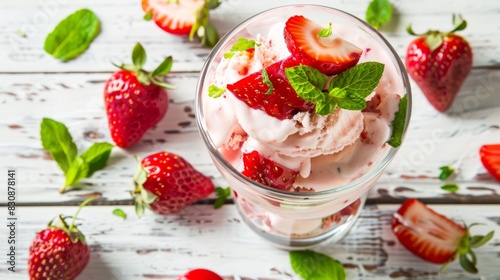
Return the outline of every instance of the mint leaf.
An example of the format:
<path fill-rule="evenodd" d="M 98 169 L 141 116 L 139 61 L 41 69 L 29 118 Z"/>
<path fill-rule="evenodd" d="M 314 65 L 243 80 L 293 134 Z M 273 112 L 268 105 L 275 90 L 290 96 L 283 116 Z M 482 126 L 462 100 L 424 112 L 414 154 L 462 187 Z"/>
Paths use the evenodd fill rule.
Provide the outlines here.
<path fill-rule="evenodd" d="M 257 45 L 257 46 L 261 46 L 258 44 L 253 40 L 249 40 L 245 38 L 241 37 L 240 37 L 236 43 L 230 48 L 229 52 L 228 52 L 224 54 L 224 58 L 229 59 L 233 57 L 236 52 L 243 51 L 253 48 Z"/>
<path fill-rule="evenodd" d="M 172 56 L 168 56 L 150 75 L 153 77 L 159 76 L 163 76 L 169 73 L 171 69 L 173 64 L 173 60 Z"/>
<path fill-rule="evenodd" d="M 66 174 L 71 164 L 77 155 L 77 148 L 67 128 L 64 124 L 49 118 L 43 118 L 41 124 L 41 128 L 40 132 L 43 149 L 49 151 L 52 157 L 57 163 L 63 171 Z"/>
<path fill-rule="evenodd" d="M 316 104 L 316 112 L 321 115 L 325 115 L 330 113 L 329 109 L 332 105 L 327 104 L 326 95 L 322 91 L 328 81 L 328 77 L 320 72 L 316 69 L 308 66 L 302 66 L 286 68 L 285 73 L 289 82 L 299 97 L 309 102 Z"/>
<path fill-rule="evenodd" d="M 208 88 L 208 93 L 209 97 L 216 98 L 220 97 L 226 90 L 226 89 L 224 86 L 223 88 L 219 87 L 214 84 L 210 84 Z"/>
<path fill-rule="evenodd" d="M 453 167 L 447 166 L 443 166 L 441 167 L 440 168 L 441 172 L 439 176 L 439 179 L 443 181 L 445 180 L 454 173 L 455 169 Z"/>
<path fill-rule="evenodd" d="M 459 186 L 456 184 L 455 184 L 449 183 L 451 184 L 446 184 L 442 186 L 441 185 L 441 189 L 449 192 L 454 193 L 458 191 L 459 190 Z"/>
<path fill-rule="evenodd" d="M 330 94 L 331 98 L 335 99 L 335 102 L 340 108 L 348 110 L 363 110 L 366 106 L 366 99 L 355 96 L 348 96 L 346 91 L 343 89 L 338 88 L 334 88 L 330 91 L 329 96 Z"/>
<path fill-rule="evenodd" d="M 95 143 L 90 147 L 83 153 L 82 152 L 81 157 L 88 165 L 88 172 L 86 175 L 87 178 L 92 176 L 94 172 L 95 172 L 101 169 L 105 166 L 107 161 L 109 158 L 111 151 L 114 146 L 112 144 L 105 142 L 99 142 Z"/>
<path fill-rule="evenodd" d="M 372 0 L 367 8 L 365 16 L 365 20 L 372 26 L 376 29 L 379 29 L 383 24 L 387 23 L 391 20 L 393 11 L 392 7 L 388 0 Z"/>
<path fill-rule="evenodd" d="M 136 69 L 142 69 L 142 68 L 146 61 L 146 53 L 144 49 L 140 43 L 136 43 L 132 52 L 132 62 Z"/>
<path fill-rule="evenodd" d="M 112 213 L 113 214 L 124 219 L 126 219 L 127 215 L 122 209 L 117 208 L 113 210 Z"/>
<path fill-rule="evenodd" d="M 321 29 L 318 34 L 318 37 L 330 37 L 328 36 L 332 35 L 332 23 L 330 22 L 328 27 Z"/>
<path fill-rule="evenodd" d="M 315 252 L 311 250 L 303 250 L 299 251 L 292 251 L 289 253 L 292 270 L 306 280 L 342 280 L 346 279 L 346 276 L 344 268 L 342 264 L 336 260 L 324 254 Z"/>
<path fill-rule="evenodd" d="M 384 64 L 376 62 L 366 62 L 357 65 L 335 76 L 330 82 L 328 90 L 331 91 L 335 87 L 346 90 L 349 96 L 356 96 L 361 98 L 365 98 L 370 95 L 379 83 L 384 70 Z"/>
<path fill-rule="evenodd" d="M 64 191 L 65 187 L 70 186 L 72 186 L 78 183 L 79 181 L 87 176 L 89 169 L 89 165 L 80 157 L 76 157 L 73 161 L 68 170 L 66 174 L 66 179 L 64 187 L 63 186 L 62 191 Z"/>
<path fill-rule="evenodd" d="M 100 32 L 100 22 L 96 15 L 90 10 L 86 9 L 82 9 L 75 12 L 62 20 L 46 38 L 44 45 L 44 50 L 55 58 L 63 61 L 67 61 L 76 58 L 88 48 L 93 40 Z"/>
<path fill-rule="evenodd" d="M 269 78 L 268 74 L 265 68 L 264 68 L 261 73 L 262 78 L 264 83 L 268 85 L 269 87 L 268 91 L 264 94 L 272 94 L 273 88 L 273 84 Z"/>
<path fill-rule="evenodd" d="M 217 209 L 223 206 L 228 198 L 229 198 L 231 194 L 231 190 L 229 187 L 225 188 L 217 187 L 215 190 L 217 197 L 216 201 L 214 203 L 214 209 Z"/>
<path fill-rule="evenodd" d="M 387 143 L 393 147 L 396 148 L 400 146 L 401 145 L 406 119 L 406 115 L 408 103 L 407 97 L 406 93 L 400 100 L 399 104 L 399 108 L 395 115 L 394 119 L 391 126 L 392 128 L 392 132 L 391 137 Z"/>
<path fill-rule="evenodd" d="M 147 13 L 143 16 L 143 18 L 144 20 L 149 21 L 151 20 L 153 16 L 151 12 Z"/>

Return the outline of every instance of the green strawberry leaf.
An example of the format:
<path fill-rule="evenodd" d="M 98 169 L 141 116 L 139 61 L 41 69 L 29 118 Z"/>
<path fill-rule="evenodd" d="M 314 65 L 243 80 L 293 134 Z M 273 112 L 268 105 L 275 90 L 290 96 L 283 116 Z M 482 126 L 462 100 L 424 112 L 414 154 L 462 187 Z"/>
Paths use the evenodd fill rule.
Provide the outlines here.
<path fill-rule="evenodd" d="M 87 178 L 92 176 L 95 172 L 103 168 L 106 164 L 109 158 L 111 151 L 114 146 L 112 144 L 105 142 L 99 142 L 95 143 L 79 156 L 87 163 L 89 168 L 88 172 L 86 176 Z"/>
<path fill-rule="evenodd" d="M 459 258 L 459 262 L 463 269 L 468 272 L 474 274 L 478 272 L 477 268 L 476 267 L 473 263 L 467 256 L 468 255 L 461 254 Z"/>
<path fill-rule="evenodd" d="M 292 270 L 306 280 L 342 280 L 346 279 L 345 269 L 341 263 L 327 255 L 309 250 L 302 250 L 300 251 L 292 251 L 289 253 Z"/>
<path fill-rule="evenodd" d="M 199 37 L 201 45 L 205 47 L 211 48 L 215 46 L 219 40 L 220 36 L 214 25 L 209 21 L 204 27 L 203 35 L 200 35 L 200 32 L 197 33 L 198 38 Z"/>
<path fill-rule="evenodd" d="M 141 70 L 144 65 L 147 57 L 144 49 L 140 43 L 136 43 L 136 44 L 133 49 L 132 54 L 132 61 L 135 68 L 139 70 L 140 68 Z"/>
<path fill-rule="evenodd" d="M 440 176 L 439 174 L 439 179 L 443 181 L 450 177 L 454 172 L 456 170 L 452 167 L 448 166 L 443 166 L 439 168 L 441 171 Z"/>
<path fill-rule="evenodd" d="M 216 201 L 214 203 L 214 209 L 217 209 L 223 206 L 228 198 L 229 198 L 231 194 L 231 190 L 230 187 L 225 188 L 217 187 L 215 190 L 217 197 Z"/>
<path fill-rule="evenodd" d="M 235 53 L 253 48 L 256 46 L 260 46 L 260 44 L 258 44 L 253 40 L 249 40 L 243 37 L 240 37 L 235 44 L 231 47 L 229 51 L 224 54 L 224 58 L 229 59 L 233 57 Z"/>
<path fill-rule="evenodd" d="M 126 219 L 127 215 L 122 209 L 117 208 L 113 210 L 112 213 L 112 214 L 122 218 L 125 219 Z"/>
<path fill-rule="evenodd" d="M 77 184 L 81 179 L 86 178 L 89 170 L 89 166 L 87 162 L 86 162 L 79 156 L 73 160 L 73 161 L 68 170 L 66 174 L 66 180 L 64 186 L 61 188 L 60 193 L 64 192 L 65 188 L 69 186 L 73 186 Z"/>
<path fill-rule="evenodd" d="M 328 27 L 321 29 L 318 34 L 318 37 L 330 37 L 328 36 L 332 35 L 332 23 L 330 22 Z"/>
<path fill-rule="evenodd" d="M 494 235 L 494 231 L 492 231 L 487 234 L 488 235 L 482 236 L 483 235 L 474 236 L 471 238 L 470 243 L 470 247 L 473 248 L 477 248 L 482 246 L 491 240 Z"/>
<path fill-rule="evenodd" d="M 392 130 L 391 137 L 387 143 L 393 147 L 396 148 L 400 146 L 402 141 L 403 134 L 406 120 L 406 115 L 408 103 L 407 97 L 406 93 L 400 100 L 399 104 L 399 108 L 395 115 L 394 119 L 391 126 Z"/>
<path fill-rule="evenodd" d="M 143 188 L 141 188 L 140 192 L 142 200 L 146 205 L 150 205 L 152 203 L 157 199 L 157 195 Z"/>
<path fill-rule="evenodd" d="M 361 98 L 365 98 L 370 95 L 379 83 L 383 73 L 385 65 L 377 62 L 364 62 L 366 63 L 361 63 L 335 76 L 330 82 L 328 89 L 330 92 L 335 87 L 337 87 L 346 90 L 349 96 L 356 96 Z"/>
<path fill-rule="evenodd" d="M 376 29 L 378 29 L 384 24 L 388 23 L 392 19 L 393 8 L 388 0 L 372 0 L 369 5 L 366 11 L 365 18 L 368 23 Z"/>
<path fill-rule="evenodd" d="M 169 73 L 171 69 L 173 64 L 173 60 L 172 56 L 168 56 L 150 75 L 151 77 L 164 76 Z"/>
<path fill-rule="evenodd" d="M 140 199 L 136 199 L 134 204 L 135 208 L 135 211 L 138 217 L 144 216 L 143 215 L 145 211 L 145 206 Z"/>
<path fill-rule="evenodd" d="M 262 78 L 264 83 L 268 85 L 269 87 L 268 91 L 264 94 L 272 94 L 273 88 L 273 84 L 269 78 L 268 74 L 265 68 L 264 68 L 261 73 Z"/>
<path fill-rule="evenodd" d="M 219 98 L 226 90 L 226 88 L 224 87 L 219 87 L 214 84 L 210 84 L 208 88 L 208 93 L 209 97 L 215 98 Z"/>
<path fill-rule="evenodd" d="M 218 7 L 221 3 L 221 1 L 219 0 L 206 0 L 206 5 L 207 5 L 209 9 L 214 9 Z"/>
<path fill-rule="evenodd" d="M 41 128 L 40 132 L 43 149 L 49 151 L 52 157 L 57 163 L 63 171 L 66 174 L 77 154 L 77 148 L 67 128 L 64 124 L 49 118 L 43 118 L 41 124 Z"/>
<path fill-rule="evenodd" d="M 86 9 L 82 9 L 75 12 L 62 20 L 46 38 L 44 45 L 44 50 L 55 58 L 63 61 L 67 61 L 76 58 L 88 48 L 93 40 L 100 33 L 100 22 L 96 15 L 90 10 Z"/>
<path fill-rule="evenodd" d="M 143 18 L 145 21 L 149 21 L 151 20 L 153 16 L 151 12 L 147 13 L 143 16 Z"/>
<path fill-rule="evenodd" d="M 442 186 L 441 185 L 441 189 L 449 192 L 454 193 L 458 191 L 459 190 L 459 186 L 457 184 L 449 183 L 450 184 L 446 184 Z"/>

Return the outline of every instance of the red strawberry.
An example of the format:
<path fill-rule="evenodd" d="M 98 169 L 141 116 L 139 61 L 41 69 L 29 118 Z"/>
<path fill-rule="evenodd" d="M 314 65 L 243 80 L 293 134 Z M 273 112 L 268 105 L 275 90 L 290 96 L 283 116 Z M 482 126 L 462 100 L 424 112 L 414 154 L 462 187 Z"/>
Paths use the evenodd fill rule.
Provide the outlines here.
<path fill-rule="evenodd" d="M 164 30 L 169 33 L 181 35 L 188 35 L 196 21 L 196 12 L 205 4 L 205 0 L 180 0 L 176 1 L 160 0 L 142 0 L 142 8 L 145 13 L 152 13 L 152 18 L 157 25 Z"/>
<path fill-rule="evenodd" d="M 90 251 L 84 236 L 78 229 L 74 223 L 80 209 L 95 198 L 91 198 L 82 203 L 73 218 L 70 227 L 60 214 L 55 224 L 49 223 L 47 228 L 38 233 L 34 239 L 29 249 L 28 266 L 28 270 L 29 278 L 38 280 L 61 279 L 75 279 L 84 269 L 88 263 L 90 258 Z"/>
<path fill-rule="evenodd" d="M 214 272 L 206 269 L 195 269 L 188 272 L 182 276 L 177 279 L 179 280 L 222 280 L 224 279 Z"/>
<path fill-rule="evenodd" d="M 457 21 L 455 29 L 447 33 L 431 30 L 421 36 L 410 43 L 407 50 L 406 59 L 406 67 L 409 74 L 420 88 L 431 105 L 441 112 L 444 112 L 449 109 L 459 91 L 462 84 L 469 73 L 472 66 L 473 56 L 471 48 L 466 40 L 460 36 L 452 33 L 466 28 L 466 22 L 462 19 L 458 17 L 454 19 Z M 417 35 L 412 30 L 409 25 L 408 32 L 413 35 Z"/>
<path fill-rule="evenodd" d="M 168 105 L 168 95 L 164 88 L 173 88 L 173 87 L 161 82 L 159 77 L 166 75 L 170 70 L 173 58 L 169 57 L 159 66 L 151 74 L 141 69 L 146 59 L 146 54 L 139 42 L 135 47 L 132 55 L 133 65 L 125 65 L 119 66 L 122 70 L 115 72 L 108 80 L 105 85 L 104 93 L 105 105 L 111 137 L 117 146 L 124 148 L 130 147 L 138 141 L 146 131 L 159 122 L 166 113 Z"/>
<path fill-rule="evenodd" d="M 488 145 L 483 145 L 480 149 L 480 158 L 484 166 L 487 170 L 494 178 L 500 182 L 500 144 L 490 144 Z"/>
<path fill-rule="evenodd" d="M 166 215 L 176 213 L 200 199 L 205 197 L 214 192 L 214 186 L 211 180 L 195 169 L 185 160 L 176 154 L 165 152 L 161 152 L 147 156 L 143 159 L 134 178 L 137 187 L 132 194 L 136 199 L 136 211 L 140 217 L 143 213 L 145 205 L 157 214 Z"/>
<path fill-rule="evenodd" d="M 291 57 L 274 63 L 265 68 L 269 79 L 273 86 L 272 92 L 267 94 L 271 86 L 263 81 L 262 71 L 253 73 L 233 84 L 227 85 L 227 89 L 235 95 L 239 99 L 247 104 L 251 108 L 261 110 L 272 116 L 281 120 L 286 119 L 290 119 L 297 113 L 301 111 L 307 111 L 314 108 L 314 104 L 306 101 L 299 97 L 288 81 L 285 72 L 286 68 L 300 65 L 296 58 Z"/>
<path fill-rule="evenodd" d="M 302 63 L 313 67 L 327 75 L 334 75 L 346 70 L 356 65 L 362 53 L 361 49 L 337 36 L 333 34 L 327 37 L 321 37 L 317 35 L 324 28 L 316 23 L 302 16 L 291 16 L 288 20 L 284 29 L 284 36 L 287 47 L 292 54 L 301 58 Z"/>
<path fill-rule="evenodd" d="M 255 150 L 250 153 L 244 153 L 243 156 L 244 169 L 242 174 L 251 179 L 261 184 L 278 189 L 287 190 L 292 187 L 298 174 L 298 172 L 289 169 L 276 163 L 271 160 L 265 158 Z"/>
<path fill-rule="evenodd" d="M 485 236 L 475 236 L 471 237 L 467 228 L 460 225 L 427 207 L 426 205 L 417 200 L 412 198 L 405 201 L 392 219 L 392 230 L 395 235 L 403 246 L 416 255 L 425 260 L 430 262 L 442 264 L 450 262 L 460 257 L 460 263 L 465 270 L 472 273 L 477 272 L 476 265 L 477 259 L 470 249 L 479 247 L 489 241 L 493 236 L 493 231 Z M 447 267 L 443 266 L 442 270 Z"/>

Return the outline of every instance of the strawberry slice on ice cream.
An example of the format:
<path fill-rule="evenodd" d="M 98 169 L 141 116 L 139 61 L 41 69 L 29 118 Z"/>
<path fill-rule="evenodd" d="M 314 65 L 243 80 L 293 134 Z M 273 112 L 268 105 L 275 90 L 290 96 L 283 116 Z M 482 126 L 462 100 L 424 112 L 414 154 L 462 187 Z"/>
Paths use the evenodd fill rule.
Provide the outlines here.
<path fill-rule="evenodd" d="M 302 16 L 293 16 L 288 19 L 284 31 L 284 37 L 288 50 L 295 56 L 299 57 L 302 63 L 315 68 L 327 75 L 333 75 L 344 71 L 356 65 L 362 53 L 362 50 L 349 42 L 333 34 L 323 37 L 318 35 L 323 28 L 322 26 Z"/>
<path fill-rule="evenodd" d="M 412 198 L 405 201 L 400 208 L 394 215 L 392 222 L 392 230 L 402 245 L 414 254 L 422 259 L 434 263 L 445 264 L 441 270 L 445 270 L 446 264 L 458 258 L 462 267 L 467 271 L 473 273 L 477 272 L 477 259 L 472 249 L 483 245 L 489 241 L 493 236 L 494 232 L 490 232 L 485 236 L 470 236 L 469 229 L 438 213 L 428 207 L 416 199 Z"/>

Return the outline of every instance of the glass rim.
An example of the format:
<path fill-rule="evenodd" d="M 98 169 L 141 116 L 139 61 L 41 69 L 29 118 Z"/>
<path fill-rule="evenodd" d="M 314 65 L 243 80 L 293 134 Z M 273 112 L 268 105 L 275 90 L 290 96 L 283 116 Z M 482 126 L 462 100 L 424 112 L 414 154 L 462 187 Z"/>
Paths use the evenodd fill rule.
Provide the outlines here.
<path fill-rule="evenodd" d="M 335 194 L 361 186 L 365 182 L 382 172 L 395 156 L 400 147 L 395 148 L 390 146 L 389 150 L 382 160 L 365 174 L 350 182 L 341 186 L 328 190 L 309 192 L 291 192 L 270 187 L 256 182 L 245 176 L 226 160 L 215 146 L 208 132 L 205 122 L 205 116 L 202 108 L 201 101 L 205 79 L 211 64 L 230 38 L 240 31 L 246 24 L 257 18 L 276 11 L 297 8 L 301 9 L 308 8 L 324 9 L 339 13 L 353 20 L 356 25 L 359 25 L 369 30 L 369 34 L 376 39 L 378 44 L 385 46 L 390 52 L 391 60 L 399 71 L 399 75 L 403 82 L 403 87 L 404 91 L 407 96 L 407 107 L 405 123 L 402 138 L 402 143 L 408 129 L 412 109 L 412 96 L 410 82 L 404 65 L 400 57 L 390 43 L 383 37 L 381 33 L 366 22 L 355 16 L 347 12 L 335 8 L 322 5 L 310 4 L 293 4 L 289 5 L 285 5 L 265 10 L 247 18 L 229 30 L 219 41 L 210 52 L 201 70 L 196 89 L 195 102 L 195 117 L 198 129 L 207 148 L 210 154 L 212 159 L 214 159 L 229 172 L 232 176 L 258 192 L 269 192 L 284 197 L 297 199 L 318 198 Z"/>

